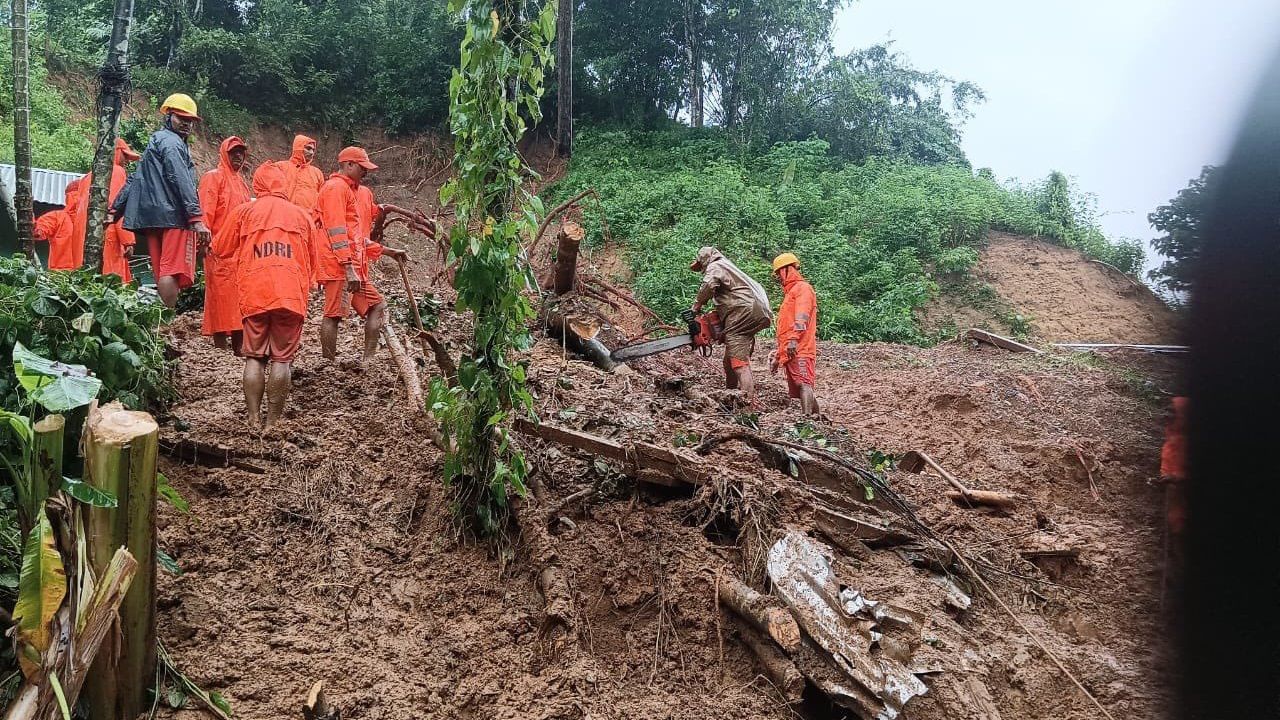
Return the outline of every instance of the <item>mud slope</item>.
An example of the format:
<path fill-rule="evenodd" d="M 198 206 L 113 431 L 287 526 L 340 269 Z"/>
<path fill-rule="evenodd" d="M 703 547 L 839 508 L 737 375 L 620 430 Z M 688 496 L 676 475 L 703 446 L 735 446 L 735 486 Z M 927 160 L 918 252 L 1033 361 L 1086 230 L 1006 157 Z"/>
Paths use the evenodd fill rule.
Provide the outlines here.
<path fill-rule="evenodd" d="M 1029 336 L 1048 342 L 1177 343 L 1176 315 L 1148 289 L 1103 265 L 1089 260 L 1077 251 L 1027 237 L 992 232 L 969 282 L 941 281 L 942 292 L 923 312 L 924 325 L 934 331 L 952 325 L 960 329 L 971 326 L 1010 331 L 1018 329 L 1012 318 L 1019 314 L 1029 324 Z"/>
<path fill-rule="evenodd" d="M 788 709 L 736 637 L 736 620 L 717 612 L 713 594 L 718 572 L 758 581 L 759 552 L 786 527 L 811 528 L 814 497 L 799 481 L 759 467 L 752 452 L 726 445 L 711 455 L 724 480 L 693 495 L 638 489 L 611 465 L 563 448 L 524 443 L 549 505 L 591 486 L 598 499 L 566 507 L 551 528 L 578 613 L 578 642 L 557 647 L 544 632 L 536 566 L 520 544 L 502 558 L 464 542 L 449 521 L 449 494 L 440 481 L 440 458 L 407 416 L 391 364 L 385 358 L 361 373 L 325 365 L 310 341 L 299 359 L 292 406 L 282 431 L 262 439 L 241 428 L 240 363 L 198 340 L 196 318 L 184 317 L 171 330 L 182 351 L 182 401 L 163 433 L 227 444 L 263 470 L 191 467 L 164 460 L 162 469 L 193 505 L 189 516 L 164 506 L 160 542 L 186 572 L 160 581 L 160 636 L 193 679 L 230 697 L 240 718 L 297 717 L 299 701 L 315 679 L 324 679 L 346 718 L 840 718 L 816 702 Z M 974 486 L 1020 493 L 1026 501 L 1009 515 L 962 509 L 942 498 L 939 478 L 890 472 L 889 482 L 916 507 L 921 518 L 978 558 L 1000 592 L 1118 717 L 1151 717 L 1163 708 L 1158 600 L 1160 495 L 1145 482 L 1156 474 L 1160 411 L 1143 376 L 1165 381 L 1168 367 L 1106 368 L 947 344 L 933 348 L 823 346 L 820 397 L 832 422 L 801 424 L 785 406 L 784 388 L 757 357 L 767 411 L 755 419 L 764 435 L 835 445 L 850 457 L 923 448 Z M 976 716 L 973 686 L 983 686 L 1006 718 L 1089 718 L 1097 715 L 1005 615 L 983 597 L 967 613 L 948 612 L 925 573 L 904 563 L 889 549 L 840 558 L 867 596 L 893 601 L 925 614 L 915 655 L 932 670 L 929 694 L 911 702 L 904 716 L 916 720 Z M 677 446 L 741 429 L 742 414 L 706 405 L 704 394 L 716 395 L 718 362 L 668 356 L 623 375 L 605 375 L 542 340 L 531 353 L 531 383 L 541 418 L 595 433 Z M 1077 559 L 1027 561 L 1022 551 L 1073 548 Z M 341 341 L 344 356 L 356 355 L 350 327 Z M 166 717 L 197 717 L 188 709 Z"/>

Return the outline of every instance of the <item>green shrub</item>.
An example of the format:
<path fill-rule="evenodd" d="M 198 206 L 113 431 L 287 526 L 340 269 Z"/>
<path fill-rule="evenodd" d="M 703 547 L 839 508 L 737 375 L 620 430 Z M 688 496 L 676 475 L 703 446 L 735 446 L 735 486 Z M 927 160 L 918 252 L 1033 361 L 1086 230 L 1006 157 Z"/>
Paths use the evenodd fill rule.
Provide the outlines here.
<path fill-rule="evenodd" d="M 103 383 L 100 401 L 118 400 L 130 408 L 143 409 L 162 406 L 176 397 L 158 329 L 169 313 L 155 298 L 141 294 L 135 286 L 122 285 L 116 276 L 100 277 L 86 271 L 45 271 L 35 268 L 22 257 L 0 258 L 0 357 L 9 358 L 17 341 L 37 354 L 64 363 L 86 365 Z M 0 373 L 0 407 L 18 407 L 18 386 L 12 363 L 5 362 Z"/>
<path fill-rule="evenodd" d="M 94 132 L 91 122 L 71 123 L 67 102 L 59 90 L 49 82 L 42 54 L 34 46 L 30 59 L 29 85 L 31 109 L 29 128 L 32 148 L 32 163 L 36 167 L 74 172 L 88 172 L 92 161 L 92 139 Z M 13 68 L 11 62 L 2 62 L 0 66 L 0 162 L 14 163 L 13 86 Z M 0 44 L 5 57 L 11 57 L 10 35 L 4 34 Z"/>
<path fill-rule="evenodd" d="M 856 165 L 832 156 L 823 139 L 781 143 L 757 155 L 744 155 L 717 130 L 620 131 L 586 129 L 580 133 L 570 172 L 549 193 L 558 201 L 590 186 L 599 190 L 610 231 L 625 247 L 639 296 L 663 317 L 673 318 L 692 302 L 700 277 L 687 268 L 699 246 L 714 245 L 747 272 L 763 282 L 777 303 L 781 296 L 767 263 L 785 249 L 796 253 L 820 297 L 819 336 L 830 340 L 927 343 L 912 313 L 938 291 L 930 273 L 961 276 L 977 264 L 979 247 L 991 229 L 1044 236 L 1127 270 L 1141 263 L 1141 248 L 1131 243 L 1111 243 L 1098 229 L 1089 198 L 1077 196 L 1064 176 L 1054 175 L 1042 185 L 1008 188 L 961 165 L 921 165 L 893 159 L 872 159 Z M 603 242 L 605 224 L 592 203 L 584 212 L 589 244 Z"/>

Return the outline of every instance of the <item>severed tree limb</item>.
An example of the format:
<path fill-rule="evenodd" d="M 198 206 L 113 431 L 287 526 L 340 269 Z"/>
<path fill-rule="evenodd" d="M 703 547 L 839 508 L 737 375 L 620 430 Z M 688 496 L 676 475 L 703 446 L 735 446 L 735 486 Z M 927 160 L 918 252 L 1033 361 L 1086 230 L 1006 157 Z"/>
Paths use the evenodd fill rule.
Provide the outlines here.
<path fill-rule="evenodd" d="M 790 612 L 736 578 L 729 575 L 723 575 L 719 586 L 718 599 L 758 630 L 766 634 L 783 649 L 790 653 L 796 652 L 801 646 L 802 638 L 800 629 Z"/>
<path fill-rule="evenodd" d="M 424 355 L 428 354 L 428 348 L 434 357 L 444 376 L 448 386 L 452 387 L 456 384 L 457 374 L 456 365 L 439 338 L 426 330 L 420 314 L 416 298 L 404 262 L 397 260 L 402 280 L 415 325 L 418 332 L 419 341 L 423 344 Z"/>
<path fill-rule="evenodd" d="M 639 301 L 631 294 L 599 278 L 587 276 L 579 276 L 579 282 L 598 286 L 618 297 L 624 302 L 637 308 L 644 314 L 658 323 L 660 328 L 669 331 L 678 331 L 678 328 L 667 323 L 651 309 Z"/>
<path fill-rule="evenodd" d="M 782 695 L 789 704 L 798 703 L 802 698 L 806 680 L 803 675 L 792 660 L 775 645 L 752 627 L 745 626 L 738 629 L 739 637 L 754 654 L 766 678 Z"/>
<path fill-rule="evenodd" d="M 413 408 L 413 415 L 417 417 L 425 417 L 431 426 L 428 432 L 430 441 L 441 451 L 447 452 L 450 448 L 439 429 L 438 423 L 434 415 L 426 408 L 420 380 L 413 362 L 409 359 L 404 347 L 389 323 L 382 326 L 382 335 L 405 386 L 408 401 Z"/>

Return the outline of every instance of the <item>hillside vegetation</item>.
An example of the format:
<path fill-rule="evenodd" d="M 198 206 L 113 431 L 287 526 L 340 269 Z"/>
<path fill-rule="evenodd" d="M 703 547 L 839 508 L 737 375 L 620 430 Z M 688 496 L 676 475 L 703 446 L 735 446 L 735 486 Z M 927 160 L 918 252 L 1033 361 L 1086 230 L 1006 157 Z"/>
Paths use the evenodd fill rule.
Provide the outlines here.
<path fill-rule="evenodd" d="M 927 164 L 904 158 L 873 157 L 858 163 L 834 154 L 827 142 L 817 139 L 777 144 L 761 153 L 740 147 L 721 131 L 674 130 L 657 132 L 595 131 L 581 134 L 571 170 L 552 192 L 559 199 L 593 186 L 601 193 L 604 218 L 593 205 L 585 211 L 590 241 L 600 243 L 607 232 L 625 245 L 639 293 L 659 314 L 670 318 L 691 304 L 699 278 L 687 266 L 700 245 L 715 245 L 757 278 L 769 277 L 769 259 L 785 250 L 797 253 L 823 301 L 819 332 L 826 340 L 928 343 L 914 313 L 936 293 L 938 278 L 964 276 L 978 260 L 978 250 L 991 229 L 1036 236 L 1073 248 L 1132 273 L 1141 268 L 1142 250 L 1136 242 L 1110 242 L 1100 231 L 1088 197 L 1079 194 L 1059 172 L 1032 186 L 1002 185 L 988 172 L 974 172 L 961 163 Z"/>

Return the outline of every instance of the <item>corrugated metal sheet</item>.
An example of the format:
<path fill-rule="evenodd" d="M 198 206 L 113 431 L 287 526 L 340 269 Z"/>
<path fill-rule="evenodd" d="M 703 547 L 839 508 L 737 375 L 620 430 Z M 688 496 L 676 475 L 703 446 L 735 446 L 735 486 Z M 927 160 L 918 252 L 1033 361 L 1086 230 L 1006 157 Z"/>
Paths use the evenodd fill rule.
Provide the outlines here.
<path fill-rule="evenodd" d="M 83 174 L 33 168 L 32 173 L 33 201 L 53 205 L 63 205 L 65 198 L 65 190 L 68 184 L 83 176 Z M 11 164 L 0 164 L 0 177 L 11 195 L 15 192 L 15 167 Z"/>

